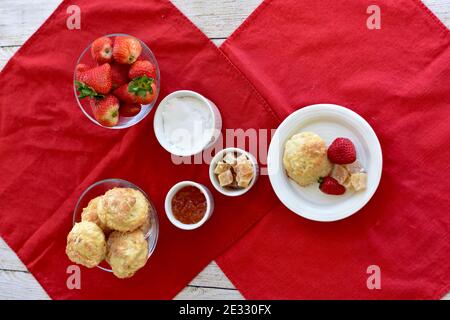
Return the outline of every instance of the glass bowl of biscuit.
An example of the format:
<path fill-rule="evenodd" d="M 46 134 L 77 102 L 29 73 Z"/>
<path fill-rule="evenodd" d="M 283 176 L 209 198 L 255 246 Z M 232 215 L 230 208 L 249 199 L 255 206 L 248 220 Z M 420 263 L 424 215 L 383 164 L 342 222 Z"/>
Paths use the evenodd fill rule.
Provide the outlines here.
<path fill-rule="evenodd" d="M 128 278 L 134 275 L 139 269 L 143 268 L 154 251 L 158 240 L 159 228 L 157 213 L 154 205 L 145 192 L 133 183 L 120 179 L 106 179 L 97 182 L 88 187 L 81 195 L 76 204 L 73 215 L 73 227 L 68 236 L 66 252 L 70 260 L 89 268 L 96 267 L 107 272 L 111 272 L 119 278 Z"/>

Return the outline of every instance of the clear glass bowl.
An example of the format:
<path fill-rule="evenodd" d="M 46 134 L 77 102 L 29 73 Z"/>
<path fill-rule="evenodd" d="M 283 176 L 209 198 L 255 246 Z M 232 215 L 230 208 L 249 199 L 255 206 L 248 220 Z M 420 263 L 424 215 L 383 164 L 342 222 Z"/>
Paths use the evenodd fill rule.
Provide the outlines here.
<path fill-rule="evenodd" d="M 152 202 L 144 191 L 132 183 L 121 179 L 106 179 L 97 182 L 88 187 L 81 195 L 76 204 L 73 215 L 73 225 L 76 223 L 81 221 L 81 214 L 83 210 L 88 204 L 90 200 L 102 195 L 107 191 L 115 187 L 126 188 L 133 188 L 138 190 L 144 194 L 150 205 L 151 209 L 151 213 L 150 217 L 151 221 L 151 227 L 145 236 L 148 243 L 148 254 L 147 259 L 149 259 L 155 249 L 157 243 L 159 232 L 159 224 L 156 210 Z M 100 269 L 109 272 L 113 272 L 105 260 L 97 267 Z"/>
<path fill-rule="evenodd" d="M 118 125 L 111 127 L 107 127 L 100 124 L 93 116 L 90 99 L 86 98 L 80 100 L 77 93 L 77 89 L 75 85 L 75 80 L 76 72 L 74 69 L 73 86 L 75 97 L 82 112 L 94 123 L 104 128 L 111 129 L 123 129 L 128 128 L 138 123 L 148 115 L 157 101 L 160 89 L 160 70 L 156 59 L 152 51 L 144 42 L 137 38 L 136 39 L 140 41 L 142 48 L 141 56 L 150 61 L 156 67 L 156 86 L 157 90 L 155 98 L 151 104 L 141 105 L 141 111 L 136 115 L 132 117 L 126 117 L 120 116 Z M 91 55 L 91 43 L 81 54 L 75 66 L 81 63 L 91 66 L 95 66 L 97 64 Z M 126 34 L 110 34 L 104 36 L 107 37 L 113 38 L 117 36 L 125 36 L 134 37 Z"/>

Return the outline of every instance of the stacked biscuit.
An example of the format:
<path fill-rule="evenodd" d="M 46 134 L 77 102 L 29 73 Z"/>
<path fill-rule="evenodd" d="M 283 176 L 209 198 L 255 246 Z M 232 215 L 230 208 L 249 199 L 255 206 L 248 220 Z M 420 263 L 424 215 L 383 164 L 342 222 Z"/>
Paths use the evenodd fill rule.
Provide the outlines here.
<path fill-rule="evenodd" d="M 151 228 L 151 207 L 145 196 L 138 190 L 130 188 L 113 188 L 102 196 L 92 199 L 82 213 L 82 221 L 74 225 L 67 238 L 66 253 L 71 261 L 91 268 L 97 266 L 105 259 L 110 265 L 114 275 L 120 278 L 128 278 L 134 275 L 136 271 L 143 267 L 147 261 L 148 249 L 148 243 L 145 236 Z"/>

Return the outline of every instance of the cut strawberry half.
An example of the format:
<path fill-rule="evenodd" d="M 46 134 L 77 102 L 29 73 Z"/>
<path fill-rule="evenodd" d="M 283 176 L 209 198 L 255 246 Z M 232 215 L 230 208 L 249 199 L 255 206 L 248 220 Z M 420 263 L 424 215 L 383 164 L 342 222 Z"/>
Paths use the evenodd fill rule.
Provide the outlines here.
<path fill-rule="evenodd" d="M 319 189 L 323 192 L 330 195 L 341 195 L 345 193 L 346 189 L 344 186 L 340 185 L 338 181 L 330 176 L 326 176 L 328 177 L 320 178 L 318 182 L 320 183 Z"/>

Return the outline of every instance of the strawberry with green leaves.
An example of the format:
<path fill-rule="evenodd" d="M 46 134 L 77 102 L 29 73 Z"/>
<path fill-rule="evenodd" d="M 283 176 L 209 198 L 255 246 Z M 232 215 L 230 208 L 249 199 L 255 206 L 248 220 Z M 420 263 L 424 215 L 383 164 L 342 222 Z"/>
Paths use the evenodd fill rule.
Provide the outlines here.
<path fill-rule="evenodd" d="M 122 102 L 128 103 L 149 104 L 155 99 L 156 95 L 156 85 L 154 79 L 148 77 L 144 75 L 133 80 L 127 84 L 120 87 L 114 90 L 114 95 L 119 98 Z"/>
<path fill-rule="evenodd" d="M 111 66 L 106 63 L 102 65 L 79 73 L 75 82 L 80 99 L 87 97 L 101 97 L 104 95 L 109 93 L 112 87 L 112 79 Z"/>

